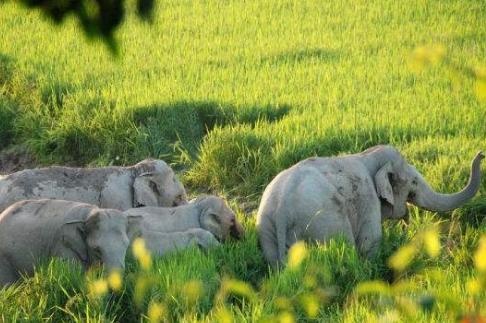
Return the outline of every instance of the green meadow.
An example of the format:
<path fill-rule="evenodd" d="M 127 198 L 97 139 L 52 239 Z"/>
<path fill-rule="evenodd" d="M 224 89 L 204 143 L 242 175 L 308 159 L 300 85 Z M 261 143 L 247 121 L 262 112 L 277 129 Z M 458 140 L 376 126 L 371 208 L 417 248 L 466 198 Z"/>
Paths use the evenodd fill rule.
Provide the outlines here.
<path fill-rule="evenodd" d="M 486 234 L 485 178 L 478 196 L 465 207 L 442 215 L 411 208 L 411 223 L 386 222 L 379 258 L 371 262 L 360 257 L 354 249 L 339 241 L 301 250 L 302 262 L 279 271 L 269 271 L 258 248 L 255 221 L 256 209 L 265 186 L 282 170 L 307 157 L 355 153 L 377 144 L 396 145 L 410 163 L 416 166 L 436 190 L 451 192 L 460 190 L 467 182 L 471 160 L 478 150 L 486 150 L 486 104 L 485 97 L 486 7 L 481 0 L 343 1 L 295 0 L 170 0 L 158 2 L 154 24 L 142 23 L 130 12 L 116 35 L 120 45 L 120 57 L 113 57 L 102 42 L 86 38 L 72 17 L 57 27 L 36 11 L 28 10 L 11 1 L 0 4 L 0 150 L 11 152 L 26 148 L 41 165 L 59 164 L 100 166 L 133 164 L 146 157 L 163 158 L 175 168 L 191 196 L 209 192 L 226 197 L 249 233 L 240 241 L 232 241 L 205 254 L 193 249 L 154 261 L 148 270 L 131 259 L 120 289 L 94 295 L 92 282 L 101 282 L 101 273 L 95 270 L 86 275 L 57 260 L 39 267 L 37 274 L 0 293 L 0 322 L 12 322 L 392 322 L 485 322 L 486 313 L 486 277 L 475 255 L 481 236 Z M 390 268 L 387 260 L 395 254 L 407 265 L 402 271 Z M 431 251 L 431 240 L 440 242 L 439 252 Z M 406 246 L 413 246 L 410 257 L 403 257 Z"/>

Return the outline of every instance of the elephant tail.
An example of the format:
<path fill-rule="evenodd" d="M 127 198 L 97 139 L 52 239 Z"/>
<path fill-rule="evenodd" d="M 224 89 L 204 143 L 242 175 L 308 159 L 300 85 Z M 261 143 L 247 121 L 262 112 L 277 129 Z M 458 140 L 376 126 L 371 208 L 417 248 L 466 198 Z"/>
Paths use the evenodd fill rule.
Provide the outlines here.
<path fill-rule="evenodd" d="M 287 246 L 286 239 L 286 233 L 287 229 L 285 221 L 277 221 L 276 224 L 276 233 L 278 252 L 278 265 L 284 266 L 286 261 L 286 253 L 287 249 L 286 244 Z"/>

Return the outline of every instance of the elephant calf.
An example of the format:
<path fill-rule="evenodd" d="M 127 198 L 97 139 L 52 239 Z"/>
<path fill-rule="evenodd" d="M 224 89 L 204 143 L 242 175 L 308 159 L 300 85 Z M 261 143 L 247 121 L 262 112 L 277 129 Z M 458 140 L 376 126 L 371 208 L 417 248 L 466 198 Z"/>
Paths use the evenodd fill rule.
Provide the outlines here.
<path fill-rule="evenodd" d="M 85 269 L 95 263 L 102 263 L 108 271 L 117 268 L 123 269 L 124 265 L 126 252 L 131 240 L 140 235 L 142 222 L 141 217 L 128 217 L 118 210 L 103 209 L 87 204 L 69 201 L 41 199 L 42 200 L 25 200 L 14 204 L 0 214 L 0 288 L 14 282 L 19 278 L 21 273 L 32 274 L 35 265 L 41 260 L 56 257 L 79 261 Z"/>
<path fill-rule="evenodd" d="M 123 211 L 137 206 L 175 206 L 187 203 L 187 197 L 183 186 L 169 166 L 161 160 L 147 159 L 131 167 L 78 168 L 62 167 L 53 167 L 21 171 L 7 176 L 0 181 L 0 212 L 19 200 L 44 198 L 68 200 L 92 204 L 100 207 L 116 209 Z"/>
<path fill-rule="evenodd" d="M 234 213 L 229 209 L 221 198 L 214 196 L 199 197 L 194 203 L 181 206 L 168 208 L 158 207 L 147 207 L 135 208 L 125 211 L 124 214 L 128 216 L 139 216 L 143 218 L 143 226 L 144 230 L 141 236 L 145 235 L 145 231 L 149 231 L 163 233 L 182 233 L 192 229 L 202 229 L 210 233 L 219 240 L 225 239 L 230 235 L 236 238 L 240 238 L 244 236 L 245 230 L 237 220 Z"/>
<path fill-rule="evenodd" d="M 349 242 L 356 245 L 363 255 L 373 256 L 378 252 L 382 234 L 381 220 L 389 218 L 400 219 L 408 216 L 407 202 L 429 211 L 445 211 L 460 207 L 473 198 L 479 189 L 481 176 L 480 163 L 484 156 L 480 151 L 474 159 L 469 182 L 462 191 L 454 194 L 444 194 L 436 193 L 414 167 L 406 162 L 397 149 L 389 146 L 376 146 L 358 154 L 339 157 L 320 158 L 316 157 L 307 159 L 278 174 L 265 190 L 257 215 L 257 228 L 260 245 L 267 260 L 272 267 L 285 262 L 287 249 L 298 240 L 304 240 L 310 242 L 325 242 L 339 234 L 344 235 Z"/>
<path fill-rule="evenodd" d="M 142 236 L 145 241 L 147 249 L 154 255 L 158 256 L 162 256 L 168 253 L 185 249 L 191 246 L 197 246 L 202 250 L 206 250 L 212 247 L 216 247 L 221 245 L 219 241 L 208 231 L 198 228 L 194 228 L 185 231 L 168 233 L 144 230 Z"/>

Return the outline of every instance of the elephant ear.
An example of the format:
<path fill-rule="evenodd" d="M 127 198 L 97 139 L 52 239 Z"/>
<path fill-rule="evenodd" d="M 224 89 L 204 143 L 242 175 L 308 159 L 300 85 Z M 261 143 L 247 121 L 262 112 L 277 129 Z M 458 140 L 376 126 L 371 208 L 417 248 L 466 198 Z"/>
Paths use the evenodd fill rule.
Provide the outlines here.
<path fill-rule="evenodd" d="M 221 218 L 220 214 L 217 213 L 212 207 L 208 207 L 208 208 L 203 209 L 200 218 L 201 227 L 205 230 L 206 230 L 213 234 L 216 238 L 221 239 L 222 239 L 224 234 L 223 234 Z"/>
<path fill-rule="evenodd" d="M 85 222 L 80 220 L 75 221 L 67 222 L 62 226 L 62 238 L 64 246 L 65 246 L 76 254 L 79 259 L 84 262 L 88 262 L 88 252 L 86 246 L 86 241 Z"/>
<path fill-rule="evenodd" d="M 131 242 L 138 237 L 140 237 L 142 233 L 143 222 L 143 218 L 144 217 L 135 215 L 133 216 L 128 216 L 127 219 L 128 220 L 127 233 L 130 242 Z"/>
<path fill-rule="evenodd" d="M 134 199 L 133 203 L 134 207 L 143 206 L 159 206 L 157 197 L 161 195 L 160 189 L 157 184 L 157 183 L 153 181 L 154 172 L 140 174 L 140 175 L 135 178 L 133 186 L 134 190 Z"/>
<path fill-rule="evenodd" d="M 389 207 L 385 208 L 393 207 L 394 203 L 393 192 L 392 186 L 390 182 L 390 176 L 393 176 L 392 170 L 392 166 L 390 162 L 381 167 L 378 171 L 375 176 L 375 184 L 378 197 L 389 204 Z"/>

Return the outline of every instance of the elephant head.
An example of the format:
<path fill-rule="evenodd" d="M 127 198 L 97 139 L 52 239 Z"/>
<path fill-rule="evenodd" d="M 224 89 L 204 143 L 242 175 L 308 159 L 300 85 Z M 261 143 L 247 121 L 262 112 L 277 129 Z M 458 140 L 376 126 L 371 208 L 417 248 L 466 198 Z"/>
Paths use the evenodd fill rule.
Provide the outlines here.
<path fill-rule="evenodd" d="M 164 162 L 160 160 L 147 159 L 134 166 L 136 170 L 136 175 L 133 186 L 134 190 L 134 207 L 145 206 L 150 206 L 169 207 L 182 205 L 187 203 L 187 196 L 184 188 L 182 184 L 175 175 L 172 169 Z"/>
<path fill-rule="evenodd" d="M 225 203 L 221 198 L 214 196 L 199 197 L 194 203 L 195 203 L 200 211 L 200 218 L 201 228 L 211 232 L 214 236 L 220 240 L 226 239 L 230 235 L 238 239 L 245 235 L 245 231 L 241 224 L 238 222 L 234 213 Z"/>
<path fill-rule="evenodd" d="M 115 269 L 124 269 L 125 265 L 125 255 L 130 242 L 135 238 L 141 234 L 142 217 L 127 217 L 117 210 L 105 209 L 93 209 L 87 216 L 85 220 L 78 220 L 65 223 L 62 228 L 62 241 L 65 247 L 75 253 L 78 258 L 86 266 L 92 265 L 98 263 L 104 265 L 105 269 L 109 271 Z"/>
<path fill-rule="evenodd" d="M 408 212 L 407 202 L 429 211 L 448 211 L 462 206 L 474 197 L 480 187 L 481 173 L 480 166 L 481 160 L 485 157 L 483 153 L 479 152 L 472 161 L 472 166 L 468 184 L 459 192 L 452 194 L 443 194 L 435 192 L 416 169 L 416 168 L 406 162 L 397 151 L 390 153 L 390 147 L 388 147 L 388 156 L 384 156 L 375 160 L 382 160 L 382 164 L 377 171 L 374 178 L 377 192 L 382 204 L 382 219 L 390 218 L 397 219 L 408 218 Z M 374 153 L 380 153 L 376 149 Z"/>

